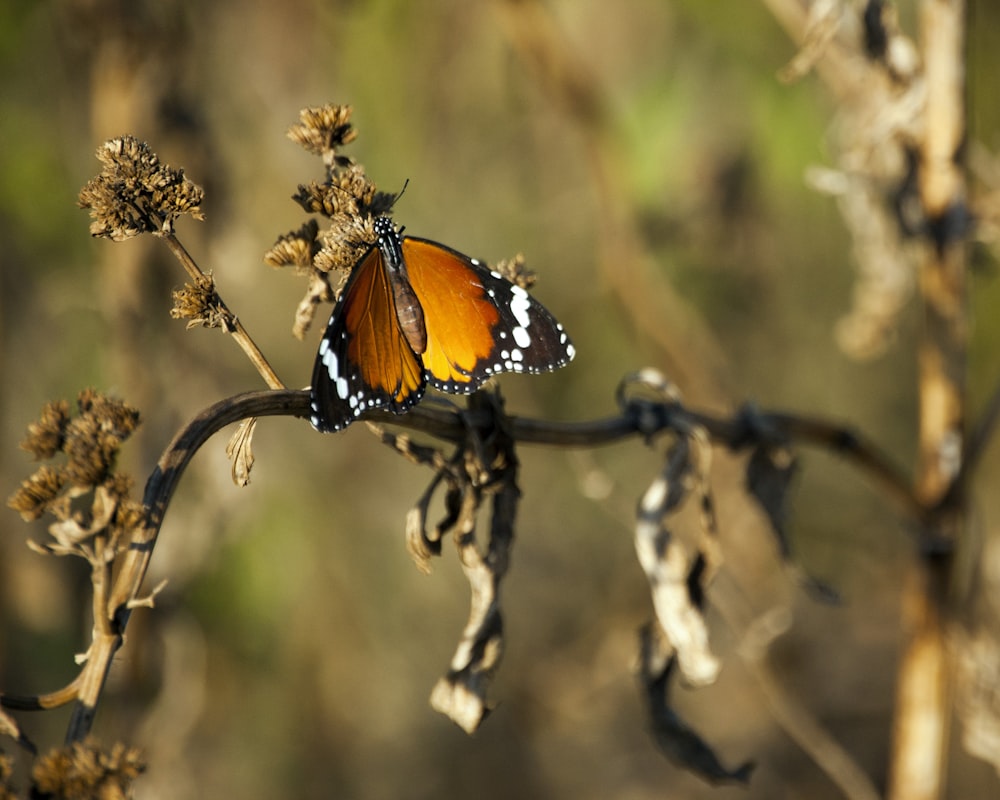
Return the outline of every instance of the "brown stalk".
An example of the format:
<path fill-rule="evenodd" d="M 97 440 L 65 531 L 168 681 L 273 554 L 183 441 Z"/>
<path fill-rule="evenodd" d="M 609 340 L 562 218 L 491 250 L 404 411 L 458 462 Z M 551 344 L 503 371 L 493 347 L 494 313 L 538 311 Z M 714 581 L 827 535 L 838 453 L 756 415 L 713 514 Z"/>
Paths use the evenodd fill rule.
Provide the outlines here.
<path fill-rule="evenodd" d="M 94 615 L 96 620 L 93 640 L 87 654 L 86 664 L 77 681 L 76 703 L 66 734 L 67 743 L 83 740 L 90 731 L 94 714 L 115 654 L 123 642 L 124 633 L 134 607 L 151 604 L 151 594 L 144 598 L 141 589 L 163 519 L 173 493 L 185 468 L 199 448 L 213 435 L 226 426 L 249 417 L 283 414 L 304 414 L 308 406 L 308 393 L 278 391 L 251 394 L 221 401 L 200 414 L 179 432 L 165 450 L 146 485 L 143 502 L 147 510 L 147 524 L 134 532 L 128 550 L 112 584 L 110 574 L 95 576 Z"/>
<path fill-rule="evenodd" d="M 919 551 L 902 590 L 906 641 L 899 667 L 888 797 L 894 800 L 930 800 L 943 796 L 946 786 L 949 731 L 953 704 L 947 639 L 954 603 L 953 554 L 964 528 L 964 485 L 973 460 L 980 455 L 1000 410 L 995 400 L 964 449 L 967 326 L 965 238 L 968 226 L 965 181 L 961 158 L 965 134 L 965 5 L 963 0 L 922 0 L 920 7 L 922 74 L 920 117 L 910 139 L 897 144 L 911 146 L 917 154 L 917 191 L 920 209 L 920 231 L 926 240 L 917 270 L 919 295 L 925 323 L 918 348 L 919 382 L 918 460 L 912 496 L 924 510 Z M 816 70 L 838 98 L 845 102 L 852 91 L 864 91 L 844 82 L 852 62 L 863 63 L 834 39 L 817 60 Z M 762 0 L 798 43 L 805 41 L 809 33 L 808 8 L 799 0 Z M 831 14 L 850 13 L 830 6 Z"/>
<path fill-rule="evenodd" d="M 931 239 L 920 267 L 919 291 L 924 311 L 924 329 L 919 348 L 919 459 L 915 483 L 917 495 L 925 506 L 939 508 L 925 535 L 928 545 L 914 564 L 903 591 L 908 630 L 900 667 L 888 798 L 892 800 L 934 800 L 945 793 L 952 700 L 952 687 L 947 640 L 952 609 L 952 554 L 962 535 L 965 514 L 962 487 L 952 487 L 961 474 L 965 413 L 965 382 L 967 341 L 966 264 L 964 239 L 965 185 L 960 157 L 965 131 L 964 86 L 964 2 L 960 0 L 924 0 L 920 9 L 927 90 L 924 139 L 921 143 L 920 196 Z"/>
<path fill-rule="evenodd" d="M 229 332 L 271 389 L 283 389 L 284 385 L 274 371 L 265 357 L 237 317 L 227 307 L 221 297 L 217 297 L 217 303 L 226 320 L 225 329 Z M 165 233 L 161 237 L 195 284 L 207 277 L 183 246 L 172 231 Z"/>

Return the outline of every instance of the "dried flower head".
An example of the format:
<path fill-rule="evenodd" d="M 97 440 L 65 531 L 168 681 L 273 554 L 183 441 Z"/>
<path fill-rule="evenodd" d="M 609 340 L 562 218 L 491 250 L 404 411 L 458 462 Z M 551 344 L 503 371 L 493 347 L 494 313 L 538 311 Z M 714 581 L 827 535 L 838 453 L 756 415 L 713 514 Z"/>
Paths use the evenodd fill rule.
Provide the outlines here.
<path fill-rule="evenodd" d="M 83 187 L 78 198 L 81 207 L 90 209 L 92 220 L 90 231 L 93 236 L 122 241 L 144 233 L 163 234 L 172 232 L 174 222 L 179 215 L 187 213 L 199 220 L 203 218 L 200 208 L 204 190 L 184 177 L 183 170 L 175 170 L 162 163 L 147 144 L 130 135 L 106 141 L 97 151 L 97 157 L 104 166 L 102 172 Z"/>
<path fill-rule="evenodd" d="M 8 507 L 20 514 L 23 520 L 27 522 L 40 518 L 48 509 L 53 500 L 57 497 L 64 484 L 64 478 L 61 470 L 44 465 L 26 480 L 22 481 L 20 488 L 7 500 Z"/>
<path fill-rule="evenodd" d="M 66 476 L 70 482 L 79 487 L 94 486 L 104 481 L 112 470 L 120 446 L 139 425 L 139 412 L 121 401 L 104 396 L 92 389 L 86 389 L 79 395 L 78 404 L 81 414 L 67 425 L 63 452 L 67 455 Z"/>
<path fill-rule="evenodd" d="M 73 419 L 68 427 L 66 441 L 63 450 L 67 457 L 65 472 L 67 479 L 74 485 L 81 488 L 98 485 L 108 475 L 117 451 L 117 441 L 105 435 L 96 420 L 88 415 Z"/>
<path fill-rule="evenodd" d="M 188 319 L 188 328 L 200 325 L 211 328 L 218 327 L 228 330 L 232 330 L 233 316 L 224 305 L 216 290 L 212 275 L 203 275 L 172 293 L 174 305 L 169 314 L 176 319 Z"/>
<path fill-rule="evenodd" d="M 51 458 L 62 452 L 67 458 L 62 465 L 43 465 L 8 499 L 7 505 L 19 513 L 25 521 L 35 520 L 47 512 L 63 522 L 74 513 L 73 500 L 90 489 L 102 485 L 112 501 L 117 502 L 127 496 L 131 483 L 127 477 L 115 474 L 113 468 L 121 444 L 132 434 L 139 424 L 139 412 L 122 402 L 102 395 L 91 388 L 80 393 L 78 400 L 79 416 L 70 419 L 68 402 L 47 403 L 38 422 L 31 424 L 23 447 L 38 458 Z"/>
<path fill-rule="evenodd" d="M 62 448 L 66 429 L 69 419 L 69 404 L 64 400 L 47 403 L 43 408 L 38 422 L 29 424 L 26 438 L 21 442 L 20 447 L 29 452 L 38 460 L 44 460 L 50 458 Z"/>
<path fill-rule="evenodd" d="M 145 768 L 140 750 L 117 743 L 109 749 L 102 748 L 94 739 L 89 738 L 83 742 L 76 742 L 64 748 L 54 750 L 39 758 L 32 771 L 32 796 L 39 796 L 59 798 L 100 798 L 104 800 L 123 800 L 132 796 L 132 785 Z"/>
<path fill-rule="evenodd" d="M 503 259 L 498 262 L 496 266 L 496 271 L 511 282 L 525 289 L 529 289 L 537 282 L 537 274 L 527 267 L 525 257 L 520 252 L 511 259 Z"/>
<path fill-rule="evenodd" d="M 366 174 L 364 168 L 338 153 L 338 149 L 354 140 L 357 134 L 350 124 L 351 107 L 329 104 L 321 107 L 306 108 L 300 112 L 300 123 L 290 129 L 289 136 L 308 151 L 321 156 L 326 167 L 324 180 L 301 185 L 293 198 L 307 213 L 321 215 L 330 220 L 329 228 L 321 232 L 315 221 L 308 222 L 298 231 L 282 236 L 265 256 L 265 262 L 273 266 L 294 266 L 309 271 L 309 285 L 296 313 L 293 334 L 301 339 L 311 324 L 318 304 L 332 299 L 335 294 L 330 272 L 347 272 L 375 239 L 373 224 L 376 217 L 390 211 L 398 195 L 378 191 L 375 184 Z"/>
<path fill-rule="evenodd" d="M 358 135 L 349 122 L 353 109 L 346 105 L 327 104 L 322 106 L 306 108 L 300 111 L 300 122 L 289 129 L 288 136 L 309 152 L 321 156 L 328 166 L 349 164 L 350 160 L 337 154 L 337 149 L 353 141 Z"/>
<path fill-rule="evenodd" d="M 314 259 L 314 266 L 319 272 L 326 273 L 336 270 L 348 271 L 360 257 L 376 240 L 374 229 L 374 219 L 369 216 L 351 216 L 341 215 L 331 220 L 329 228 L 320 235 L 320 248 Z"/>
<path fill-rule="evenodd" d="M 377 191 L 375 185 L 360 166 L 352 165 L 344 170 L 336 172 L 321 183 L 313 182 L 300 186 L 293 198 L 305 211 L 322 215 L 331 218 L 341 214 L 351 216 L 387 214 L 395 201 L 396 195 Z"/>
<path fill-rule="evenodd" d="M 78 397 L 78 407 L 82 415 L 92 416 L 99 424 L 101 429 L 110 433 L 117 437 L 120 443 L 129 437 L 138 427 L 140 420 L 139 412 L 123 401 L 103 394 L 92 388 L 82 390 Z"/>
<path fill-rule="evenodd" d="M 338 187 L 327 182 L 321 183 L 312 182 L 298 186 L 298 191 L 292 198 L 308 213 L 320 214 L 327 217 L 332 217 L 338 214 L 357 214 L 357 203 L 355 199 Z"/>
<path fill-rule="evenodd" d="M 317 239 L 319 228 L 316 220 L 310 219 L 300 228 L 279 237 L 275 244 L 264 256 L 264 262 L 273 267 L 282 267 L 291 266 L 301 269 L 308 269 L 312 267 L 314 257 L 320 248 Z"/>

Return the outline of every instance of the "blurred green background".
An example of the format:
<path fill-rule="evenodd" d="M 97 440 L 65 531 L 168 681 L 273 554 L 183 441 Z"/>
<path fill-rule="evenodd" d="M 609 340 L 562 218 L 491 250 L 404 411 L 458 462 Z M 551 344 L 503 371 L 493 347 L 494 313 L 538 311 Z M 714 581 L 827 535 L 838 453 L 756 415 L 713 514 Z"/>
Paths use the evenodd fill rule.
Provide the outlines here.
<path fill-rule="evenodd" d="M 451 1 L 238 2 L 10 1 L 0 4 L 0 488 L 7 497 L 34 467 L 16 445 L 44 403 L 94 385 L 140 407 L 145 423 L 123 456 L 139 487 L 176 428 L 206 405 L 263 384 L 231 340 L 169 319 L 170 294 L 185 278 L 158 241 L 92 241 L 75 194 L 99 168 L 93 150 L 109 137 L 132 132 L 206 190 L 205 223 L 182 220 L 177 233 L 290 387 L 308 383 L 318 332 L 302 344 L 289 335 L 302 279 L 264 266 L 262 253 L 304 217 L 290 197 L 298 184 L 321 177 L 320 164 L 283 137 L 303 106 L 351 103 L 360 137 L 349 151 L 387 192 L 409 185 L 395 212 L 408 231 L 491 261 L 522 252 L 541 277 L 535 291 L 572 333 L 579 356 L 569 368 L 545 377 L 503 379 L 509 411 L 575 421 L 614 412 L 614 389 L 624 373 L 649 364 L 670 373 L 692 404 L 726 413 L 745 400 L 852 421 L 906 468 L 914 454 L 916 309 L 902 312 L 894 342 L 880 358 L 860 363 L 839 350 L 833 331 L 853 302 L 852 246 L 835 203 L 806 186 L 806 168 L 830 163 L 828 143 L 836 106 L 815 76 L 787 86 L 775 77 L 797 50 L 763 3 L 639 0 L 616 3 L 531 3 Z M 807 570 L 833 583 L 845 597 L 842 607 L 817 605 L 783 571 L 760 515 L 741 494 L 740 461 L 719 453 L 714 485 L 726 562 L 717 587 L 729 607 L 709 608 L 714 646 L 726 665 L 716 687 L 676 693 L 677 707 L 732 766 L 750 757 L 760 764 L 749 788 L 712 788 L 669 764 L 652 744 L 635 682 L 636 630 L 652 613 L 630 539 L 634 503 L 659 467 L 659 456 L 638 442 L 579 453 L 523 447 L 518 541 L 505 591 L 507 649 L 493 696 L 500 706 L 472 738 L 429 709 L 426 697 L 449 662 L 467 613 L 467 589 L 450 548 L 428 578 L 415 570 L 404 547 L 402 520 L 431 477 L 378 444 L 362 425 L 322 438 L 301 420 L 267 419 L 259 425 L 251 486 L 233 487 L 221 437 L 200 452 L 170 508 L 148 582 L 170 579 L 154 611 L 135 614 L 97 719 L 96 734 L 143 746 L 150 764 L 139 797 L 834 798 L 842 795 L 783 730 L 756 678 L 737 653 L 746 622 L 776 607 L 792 614 L 792 626 L 769 653 L 781 686 L 800 700 L 880 785 L 884 782 L 900 624 L 899 591 L 912 540 L 867 481 L 831 456 L 807 452 L 794 504 L 794 543 Z M 19 693 L 51 691 L 71 679 L 90 630 L 86 565 L 38 557 L 23 542 L 45 536 L 7 511 L 0 531 L 0 688 Z M 998 8 L 981 0 L 970 4 L 972 136 L 994 152 L 1000 145 Z M 970 402 L 982 406 L 997 372 L 996 261 L 976 249 Z M 955 748 L 951 797 L 983 797 L 997 791 L 996 773 Z M 40 745 L 60 742 L 66 713 L 18 717 Z M 974 507 L 977 531 L 988 542 L 998 501 L 985 491 Z M 999 464 L 988 455 L 981 483 L 988 490 Z"/>

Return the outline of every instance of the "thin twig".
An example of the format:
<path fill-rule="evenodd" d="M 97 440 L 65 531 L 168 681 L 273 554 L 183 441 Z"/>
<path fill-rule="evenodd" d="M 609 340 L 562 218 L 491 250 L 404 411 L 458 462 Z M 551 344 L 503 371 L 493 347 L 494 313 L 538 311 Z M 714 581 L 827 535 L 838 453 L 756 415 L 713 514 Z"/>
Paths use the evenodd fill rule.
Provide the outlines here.
<path fill-rule="evenodd" d="M 221 310 L 227 318 L 227 329 L 271 389 L 283 389 L 284 385 L 236 315 L 231 312 L 220 297 L 218 301 Z M 192 279 L 197 282 L 207 277 L 174 234 L 170 232 L 161 237 Z"/>
<path fill-rule="evenodd" d="M 0 695 L 0 706 L 14 710 L 29 711 L 47 710 L 63 706 L 78 699 L 81 677 L 78 675 L 66 686 L 52 692 L 39 695 L 21 695 L 4 693 Z"/>

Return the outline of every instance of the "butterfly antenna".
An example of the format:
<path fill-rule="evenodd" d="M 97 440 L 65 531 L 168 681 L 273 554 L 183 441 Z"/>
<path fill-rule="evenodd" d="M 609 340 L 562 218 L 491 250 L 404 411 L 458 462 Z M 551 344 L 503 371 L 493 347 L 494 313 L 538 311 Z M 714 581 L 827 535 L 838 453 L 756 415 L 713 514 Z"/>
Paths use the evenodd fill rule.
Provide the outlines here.
<path fill-rule="evenodd" d="M 394 206 L 396 202 L 400 199 L 405 192 L 408 186 L 409 180 L 407 177 L 404 182 L 403 186 L 399 192 L 393 197 L 392 204 Z"/>

